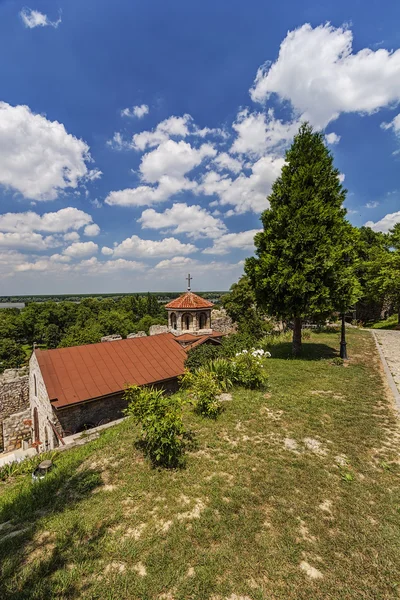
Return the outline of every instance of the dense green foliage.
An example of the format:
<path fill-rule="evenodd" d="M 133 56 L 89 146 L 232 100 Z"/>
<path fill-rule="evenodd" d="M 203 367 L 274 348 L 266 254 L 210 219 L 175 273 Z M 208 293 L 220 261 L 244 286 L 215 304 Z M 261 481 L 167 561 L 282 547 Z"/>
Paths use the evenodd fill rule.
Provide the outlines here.
<path fill-rule="evenodd" d="M 13 368 L 17 368 L 22 366 L 24 362 L 25 358 L 25 354 L 21 346 L 11 339 L 5 338 L 0 340 L 0 372 L 6 369 Z"/>
<path fill-rule="evenodd" d="M 222 410 L 222 406 L 217 396 L 223 391 L 217 377 L 206 367 L 200 367 L 198 370 L 193 372 L 187 371 L 181 379 L 182 386 L 187 392 L 192 402 L 194 403 L 195 411 L 205 417 L 216 419 Z"/>
<path fill-rule="evenodd" d="M 265 333 L 271 329 L 271 323 L 265 320 L 265 313 L 257 303 L 255 292 L 248 277 L 243 275 L 238 282 L 232 285 L 228 294 L 222 296 L 221 302 L 228 315 L 237 325 L 240 333 L 248 334 L 254 337 L 262 337 Z"/>
<path fill-rule="evenodd" d="M 23 364 L 25 356 L 22 350 L 22 345 L 33 347 L 34 342 L 49 348 L 65 347 L 99 342 L 102 336 L 118 334 L 125 338 L 129 333 L 141 331 L 148 333 L 151 325 L 167 323 L 165 310 L 154 295 L 148 294 L 144 296 L 124 296 L 116 300 L 109 298 L 100 299 L 92 298 L 83 298 L 80 303 L 66 301 L 58 302 L 51 301 L 28 304 L 20 310 L 13 308 L 0 309 L 0 372 L 5 369 Z"/>
<path fill-rule="evenodd" d="M 124 397 L 129 403 L 126 415 L 134 417 L 135 423 L 141 425 L 141 445 L 154 466 L 169 468 L 175 468 L 184 465 L 185 439 L 185 431 L 182 419 L 182 403 L 178 395 L 166 397 L 163 391 L 153 388 L 141 388 L 137 386 L 129 386 L 125 392 Z"/>
<path fill-rule="evenodd" d="M 279 178 L 275 181 L 269 199 L 270 207 L 262 215 L 263 231 L 255 236 L 256 256 L 246 260 L 245 270 L 255 291 L 257 303 L 273 316 L 294 321 L 293 352 L 298 353 L 301 348 L 301 320 L 307 317 L 324 318 L 334 310 L 343 311 L 350 307 L 357 298 L 359 290 L 353 267 L 354 255 L 354 230 L 345 218 L 346 212 L 343 206 L 346 192 L 339 181 L 340 172 L 333 166 L 333 157 L 325 145 L 323 134 L 313 131 L 311 126 L 303 124 L 286 154 L 286 163 Z"/>

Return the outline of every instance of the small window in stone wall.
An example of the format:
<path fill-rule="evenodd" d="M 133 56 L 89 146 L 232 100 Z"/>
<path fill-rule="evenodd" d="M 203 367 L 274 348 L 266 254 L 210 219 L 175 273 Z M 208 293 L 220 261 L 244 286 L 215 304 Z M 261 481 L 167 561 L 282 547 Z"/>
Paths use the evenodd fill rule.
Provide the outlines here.
<path fill-rule="evenodd" d="M 37 381 L 35 373 L 34 375 L 34 394 L 36 398 L 37 396 Z"/>

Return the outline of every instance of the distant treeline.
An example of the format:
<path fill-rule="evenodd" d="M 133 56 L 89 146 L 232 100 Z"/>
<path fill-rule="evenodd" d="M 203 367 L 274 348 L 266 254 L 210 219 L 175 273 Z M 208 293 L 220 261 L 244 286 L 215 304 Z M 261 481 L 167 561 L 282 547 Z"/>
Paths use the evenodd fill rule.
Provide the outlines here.
<path fill-rule="evenodd" d="M 24 364 L 31 353 L 34 343 L 49 349 L 100 342 L 103 336 L 118 334 L 125 337 L 130 333 L 141 331 L 148 333 L 151 325 L 167 325 L 167 313 L 164 304 L 179 294 L 163 292 L 159 294 L 153 293 L 141 294 L 52 296 L 13 296 L 3 297 L 2 301 L 9 303 L 25 303 L 25 308 L 11 307 L 0 308 L 0 374 L 4 369 L 18 367 Z M 216 303 L 224 293 L 220 292 L 207 292 L 201 295 L 208 298 Z"/>
<path fill-rule="evenodd" d="M 31 302 L 44 302 L 48 301 L 59 302 L 63 301 L 76 302 L 80 302 L 83 298 L 110 299 L 117 300 L 123 297 L 130 296 L 141 297 L 149 293 L 136 292 L 138 293 L 109 293 L 95 294 L 51 295 L 26 295 L 4 296 L 0 296 L 0 303 L 23 303 L 27 304 Z M 150 294 L 156 297 L 160 303 L 167 302 L 174 298 L 178 297 L 183 292 L 151 292 Z M 226 291 L 209 291 L 205 292 L 195 292 L 203 297 L 212 301 L 218 302 L 222 295 L 226 294 Z"/>

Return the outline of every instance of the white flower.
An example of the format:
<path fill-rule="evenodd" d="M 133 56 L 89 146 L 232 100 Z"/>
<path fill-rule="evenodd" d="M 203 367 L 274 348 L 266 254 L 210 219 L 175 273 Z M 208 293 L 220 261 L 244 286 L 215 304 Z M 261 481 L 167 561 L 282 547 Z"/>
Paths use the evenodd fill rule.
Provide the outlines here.
<path fill-rule="evenodd" d="M 272 357 L 271 356 L 271 353 L 269 352 L 265 352 L 265 356 L 268 358 Z"/>

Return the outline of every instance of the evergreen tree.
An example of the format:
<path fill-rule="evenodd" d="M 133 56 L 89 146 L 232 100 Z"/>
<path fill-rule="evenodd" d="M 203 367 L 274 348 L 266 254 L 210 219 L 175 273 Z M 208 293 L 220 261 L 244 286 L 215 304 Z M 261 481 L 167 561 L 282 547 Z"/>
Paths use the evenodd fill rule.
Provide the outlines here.
<path fill-rule="evenodd" d="M 274 316 L 287 320 L 293 320 L 293 354 L 298 355 L 301 350 L 301 336 L 302 320 L 306 317 L 322 318 L 335 310 L 345 311 L 357 298 L 359 290 L 353 267 L 354 253 L 354 230 L 345 218 L 346 210 L 342 207 L 346 192 L 339 181 L 339 171 L 333 166 L 333 157 L 326 147 L 322 133 L 316 132 L 306 122 L 301 127 L 286 155 L 286 163 L 279 178 L 275 181 L 269 198 L 270 208 L 264 211 L 261 218 L 264 230 L 255 236 L 256 257 L 247 258 L 245 268 L 255 290 L 258 304 Z"/>

